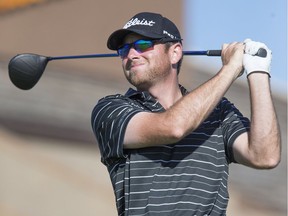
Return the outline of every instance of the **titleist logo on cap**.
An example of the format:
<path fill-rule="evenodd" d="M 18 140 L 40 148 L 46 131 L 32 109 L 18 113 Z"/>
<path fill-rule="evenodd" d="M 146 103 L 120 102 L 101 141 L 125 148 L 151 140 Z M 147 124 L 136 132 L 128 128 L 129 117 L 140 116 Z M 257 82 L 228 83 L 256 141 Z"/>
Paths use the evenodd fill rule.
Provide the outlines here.
<path fill-rule="evenodd" d="M 132 26 L 141 25 L 148 26 L 152 26 L 156 23 L 153 20 L 149 21 L 145 19 L 140 20 L 137 18 L 132 19 L 134 18 L 131 19 L 131 20 L 127 22 L 123 28 L 124 29 L 126 29 Z"/>
<path fill-rule="evenodd" d="M 163 34 L 168 36 L 173 39 L 177 39 L 177 37 L 171 34 L 165 30 L 163 30 Z"/>

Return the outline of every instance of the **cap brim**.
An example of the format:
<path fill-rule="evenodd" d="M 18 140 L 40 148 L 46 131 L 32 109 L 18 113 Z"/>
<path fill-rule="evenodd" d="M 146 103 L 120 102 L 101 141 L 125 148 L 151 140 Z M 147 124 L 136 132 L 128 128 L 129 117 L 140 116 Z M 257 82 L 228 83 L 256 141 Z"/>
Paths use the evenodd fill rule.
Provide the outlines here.
<path fill-rule="evenodd" d="M 136 33 L 143 36 L 150 38 L 157 39 L 163 38 L 163 35 L 154 34 L 150 32 L 148 34 L 147 31 L 136 30 L 120 29 L 112 33 L 108 39 L 107 43 L 107 47 L 112 50 L 117 50 L 123 43 L 124 38 L 129 34 L 132 33 Z"/>

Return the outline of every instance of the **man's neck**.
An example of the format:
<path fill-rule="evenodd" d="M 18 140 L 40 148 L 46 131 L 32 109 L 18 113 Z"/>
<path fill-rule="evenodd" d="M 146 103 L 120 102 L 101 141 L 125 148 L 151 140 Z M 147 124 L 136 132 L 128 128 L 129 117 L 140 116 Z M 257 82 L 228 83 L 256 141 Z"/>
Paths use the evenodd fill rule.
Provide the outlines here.
<path fill-rule="evenodd" d="M 156 85 L 152 87 L 147 90 L 165 109 L 168 109 L 182 97 L 182 94 L 180 89 L 179 86 L 178 79 L 177 81 L 171 82 L 159 83 Z"/>

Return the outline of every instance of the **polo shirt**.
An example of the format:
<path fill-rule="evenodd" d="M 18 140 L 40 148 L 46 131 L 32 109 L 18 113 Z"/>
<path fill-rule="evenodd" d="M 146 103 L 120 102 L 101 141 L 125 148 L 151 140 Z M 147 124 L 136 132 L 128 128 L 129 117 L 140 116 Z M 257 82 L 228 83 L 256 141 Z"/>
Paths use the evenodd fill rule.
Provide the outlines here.
<path fill-rule="evenodd" d="M 195 130 L 179 142 L 173 144 L 135 149 L 123 149 L 123 143 L 126 127 L 132 117 L 139 112 L 165 112 L 163 106 L 147 92 L 141 92 L 129 89 L 125 95 L 118 94 L 107 96 L 99 100 L 92 112 L 91 121 L 92 127 L 100 149 L 102 163 L 107 167 L 114 190 L 118 215 L 155 215 L 159 216 L 176 215 L 186 216 L 197 215 L 225 215 L 229 197 L 227 184 L 229 172 L 228 165 L 234 161 L 232 146 L 235 139 L 241 134 L 248 131 L 250 123 L 227 98 L 222 98 L 208 118 Z M 180 86 L 183 96 L 188 93 L 184 87 Z"/>

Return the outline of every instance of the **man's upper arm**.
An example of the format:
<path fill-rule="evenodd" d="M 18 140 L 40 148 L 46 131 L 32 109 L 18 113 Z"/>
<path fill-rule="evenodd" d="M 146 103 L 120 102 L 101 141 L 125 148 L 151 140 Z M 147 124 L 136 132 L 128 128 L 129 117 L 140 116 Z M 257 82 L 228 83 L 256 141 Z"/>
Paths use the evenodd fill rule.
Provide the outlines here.
<path fill-rule="evenodd" d="M 248 133 L 250 132 L 247 132 L 240 134 L 235 140 L 233 144 L 233 152 L 234 158 L 237 163 L 252 167 L 253 167 L 250 156 L 249 151 L 249 146 Z"/>
<path fill-rule="evenodd" d="M 130 104 L 123 96 L 119 95 L 120 96 L 109 96 L 100 100 L 95 107 L 92 112 L 91 119 L 92 128 L 95 135 L 97 139 L 102 158 L 104 162 L 109 163 L 107 161 L 114 158 L 118 158 L 125 157 L 123 150 L 123 142 L 126 128 L 129 121 L 135 114 L 142 111 L 141 109 L 137 109 Z"/>

